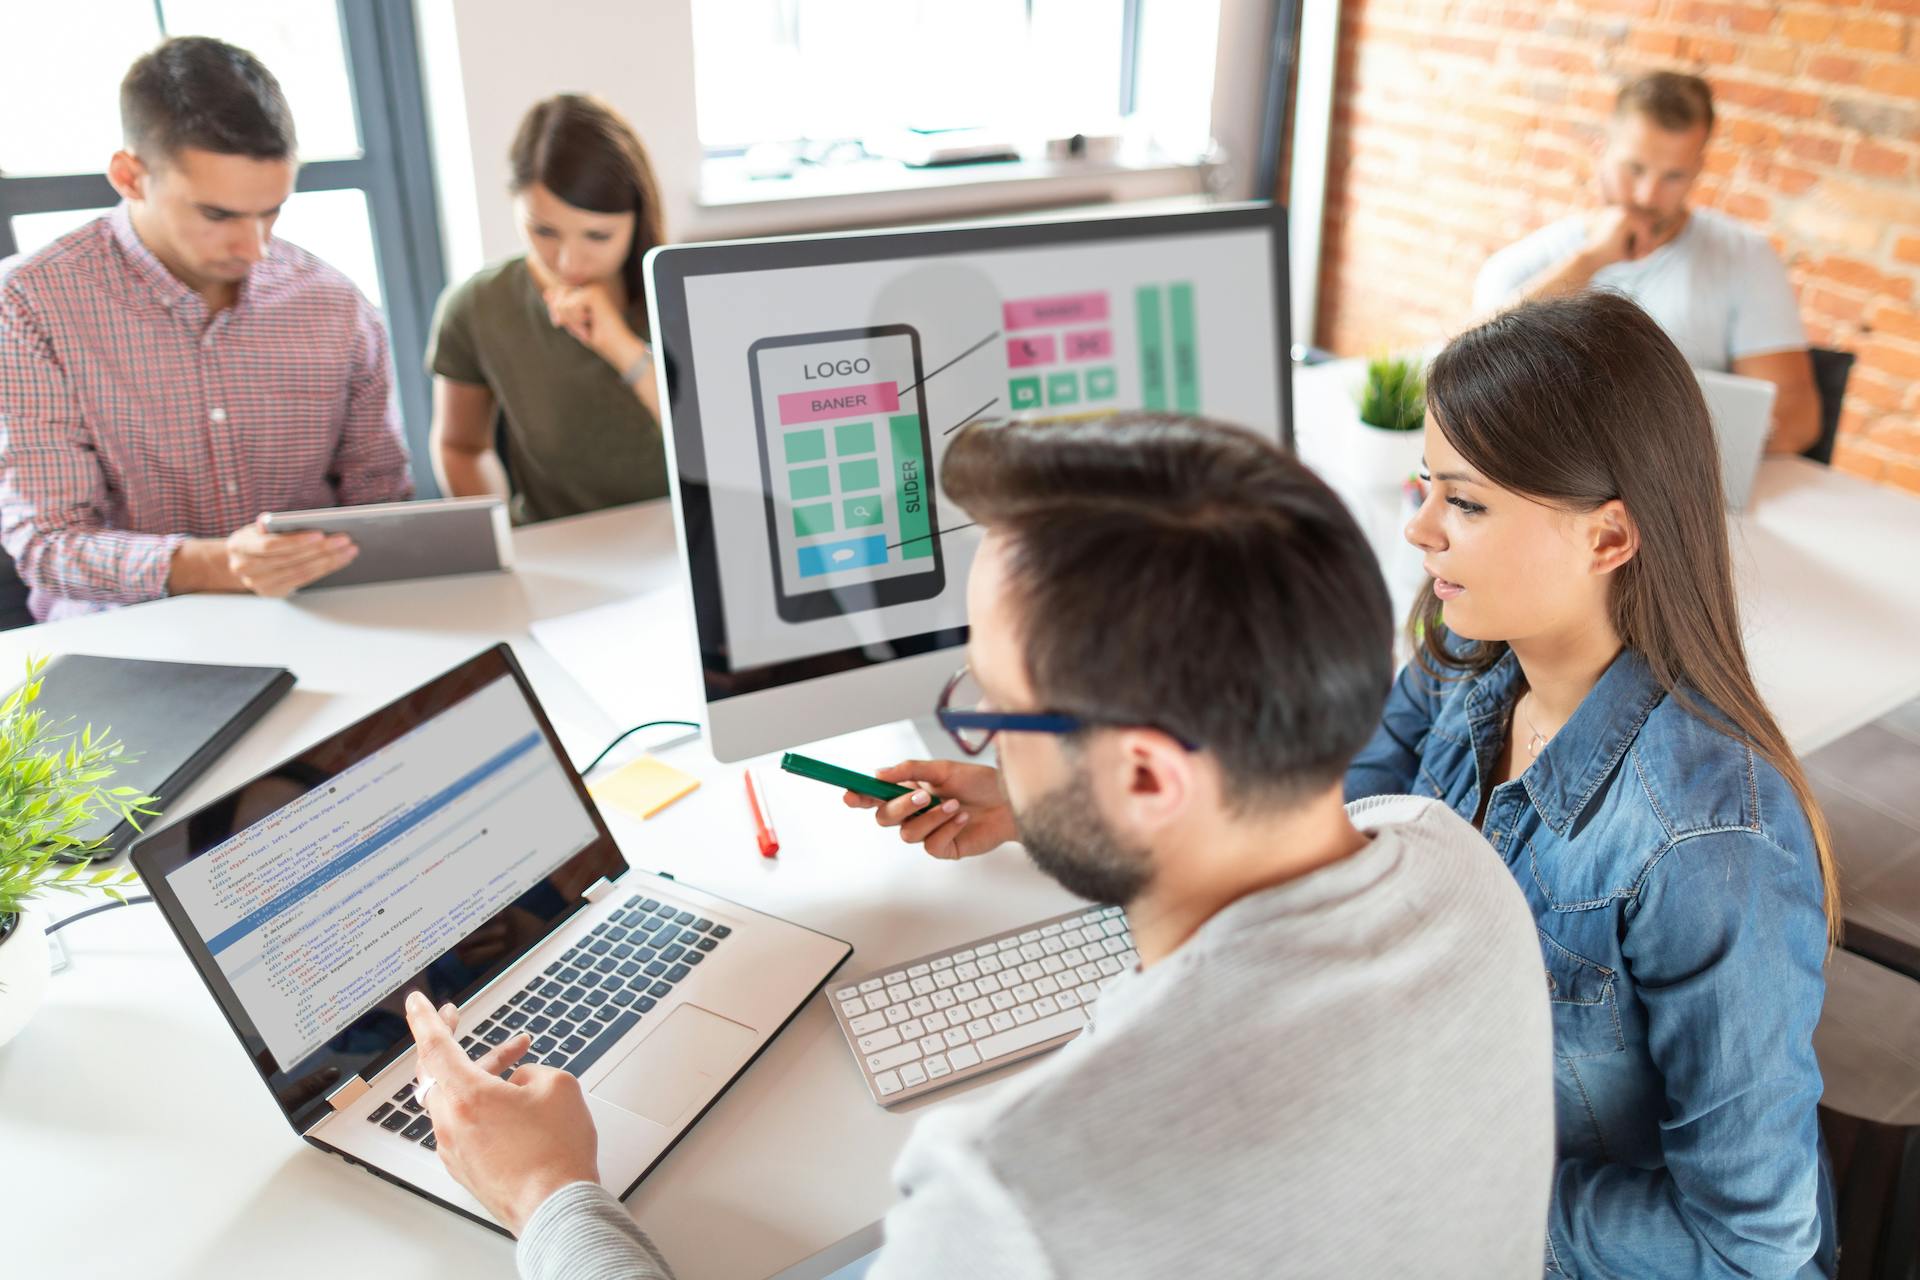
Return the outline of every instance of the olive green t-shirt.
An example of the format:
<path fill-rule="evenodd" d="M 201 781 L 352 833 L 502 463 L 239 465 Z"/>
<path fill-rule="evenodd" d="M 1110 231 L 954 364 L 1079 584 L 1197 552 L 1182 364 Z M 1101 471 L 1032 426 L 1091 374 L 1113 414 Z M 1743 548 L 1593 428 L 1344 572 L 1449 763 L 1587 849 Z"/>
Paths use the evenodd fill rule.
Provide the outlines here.
<path fill-rule="evenodd" d="M 490 388 L 504 418 L 503 456 L 512 486 L 511 511 L 516 524 L 545 520 L 663 496 L 669 492 L 661 427 L 608 362 L 551 322 L 540 290 L 522 256 L 489 266 L 448 291 L 440 298 L 428 344 L 427 368 L 433 375 Z M 629 323 L 644 337 L 645 315 L 630 312 Z"/>

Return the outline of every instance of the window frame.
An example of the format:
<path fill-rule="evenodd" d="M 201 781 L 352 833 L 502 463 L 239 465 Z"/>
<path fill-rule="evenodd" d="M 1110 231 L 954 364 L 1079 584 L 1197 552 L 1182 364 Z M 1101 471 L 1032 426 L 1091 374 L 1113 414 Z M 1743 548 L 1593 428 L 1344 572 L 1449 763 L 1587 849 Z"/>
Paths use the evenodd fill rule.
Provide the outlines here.
<path fill-rule="evenodd" d="M 430 384 L 422 363 L 434 307 L 446 283 L 437 192 L 413 6 L 368 0 L 336 0 L 352 101 L 361 140 L 360 156 L 301 164 L 295 191 L 358 190 L 366 200 L 394 369 L 395 386 L 418 494 L 438 495 L 427 445 L 431 408 Z M 19 252 L 11 222 L 20 215 L 111 207 L 120 201 L 102 171 L 87 174 L 0 176 L 0 260 Z"/>

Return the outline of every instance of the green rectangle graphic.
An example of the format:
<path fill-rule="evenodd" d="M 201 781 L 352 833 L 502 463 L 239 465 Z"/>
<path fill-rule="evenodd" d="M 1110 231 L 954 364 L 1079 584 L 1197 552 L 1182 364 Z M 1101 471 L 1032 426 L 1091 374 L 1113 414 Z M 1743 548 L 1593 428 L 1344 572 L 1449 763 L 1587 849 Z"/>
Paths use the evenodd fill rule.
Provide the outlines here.
<path fill-rule="evenodd" d="M 826 456 L 825 432 L 820 429 L 788 432 L 785 438 L 785 461 L 790 464 L 822 461 Z"/>
<path fill-rule="evenodd" d="M 1162 319 L 1161 292 L 1158 286 L 1142 286 L 1136 289 L 1136 312 L 1138 335 L 1142 405 L 1148 409 L 1164 409 L 1168 406 L 1164 356 L 1164 331 Z"/>
<path fill-rule="evenodd" d="M 893 416 L 889 420 L 892 448 L 893 479 L 898 507 L 903 559 L 927 558 L 933 556 L 934 549 L 928 512 L 927 491 L 930 483 L 923 451 L 921 421 L 918 414 Z"/>
<path fill-rule="evenodd" d="M 843 463 L 839 466 L 839 479 L 842 492 L 849 493 L 880 489 L 879 463 L 877 459 L 867 458 Z"/>
<path fill-rule="evenodd" d="M 842 457 L 873 453 L 875 448 L 873 427 L 872 423 L 849 423 L 834 427 L 836 454 Z"/>
<path fill-rule="evenodd" d="M 823 503 L 794 507 L 792 513 L 796 537 L 805 538 L 832 532 L 835 528 L 834 511 L 831 503 Z"/>
<path fill-rule="evenodd" d="M 1191 283 L 1175 283 L 1170 289 L 1172 332 L 1172 360 L 1175 407 L 1182 412 L 1199 412 L 1200 406 L 1197 339 L 1195 328 L 1194 293 Z"/>
<path fill-rule="evenodd" d="M 831 478 L 827 466 L 795 468 L 789 472 L 790 495 L 793 499 L 801 501 L 828 497 L 831 491 Z"/>

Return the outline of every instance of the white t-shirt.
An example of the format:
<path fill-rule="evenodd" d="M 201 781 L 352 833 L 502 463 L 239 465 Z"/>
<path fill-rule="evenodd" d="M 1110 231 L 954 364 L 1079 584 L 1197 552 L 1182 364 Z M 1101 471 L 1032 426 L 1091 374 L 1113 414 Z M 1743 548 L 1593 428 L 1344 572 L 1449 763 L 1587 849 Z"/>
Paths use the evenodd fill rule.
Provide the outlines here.
<path fill-rule="evenodd" d="M 1660 324 L 1693 367 L 1726 372 L 1735 358 L 1805 348 L 1808 344 L 1785 268 L 1764 236 L 1754 229 L 1710 210 L 1694 210 L 1679 235 L 1641 260 L 1609 264 L 1593 275 L 1592 286 L 1617 291 L 1636 301 Z M 1513 300 L 1523 285 L 1575 254 L 1588 239 L 1585 215 L 1574 215 L 1548 225 L 1492 255 L 1478 276 L 1474 298 L 1476 312 L 1485 313 Z"/>

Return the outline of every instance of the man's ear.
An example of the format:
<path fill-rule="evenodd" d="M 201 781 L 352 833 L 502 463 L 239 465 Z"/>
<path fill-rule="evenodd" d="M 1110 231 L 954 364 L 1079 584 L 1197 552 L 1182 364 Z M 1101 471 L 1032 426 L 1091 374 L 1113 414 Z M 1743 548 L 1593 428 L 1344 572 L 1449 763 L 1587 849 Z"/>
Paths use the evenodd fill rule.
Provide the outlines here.
<path fill-rule="evenodd" d="M 1592 559 L 1592 572 L 1601 575 L 1612 573 L 1628 562 L 1637 554 L 1639 542 L 1638 526 L 1621 500 L 1613 499 L 1588 514 L 1587 539 Z"/>
<path fill-rule="evenodd" d="M 115 152 L 108 162 L 107 175 L 109 183 L 120 196 L 131 201 L 140 201 L 146 199 L 146 181 L 149 176 L 149 171 L 145 163 L 135 154 L 124 149 Z"/>
<path fill-rule="evenodd" d="M 1125 815 L 1125 820 L 1143 835 L 1173 823 L 1192 805 L 1202 785 L 1196 757 L 1167 734 L 1154 729 L 1127 729 L 1114 732 L 1109 739 L 1111 747 L 1101 765 L 1114 792 L 1111 799 Z"/>

